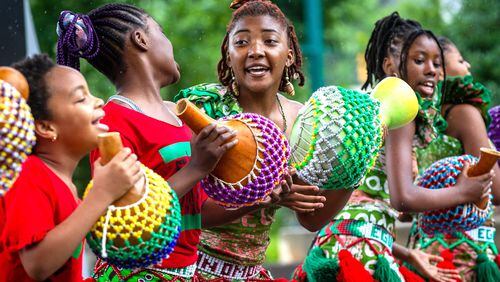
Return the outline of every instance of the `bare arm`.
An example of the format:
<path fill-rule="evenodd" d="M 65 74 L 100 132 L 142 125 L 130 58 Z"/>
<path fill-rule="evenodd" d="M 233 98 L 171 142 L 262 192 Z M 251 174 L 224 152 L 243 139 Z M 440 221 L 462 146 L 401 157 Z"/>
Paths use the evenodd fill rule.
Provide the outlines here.
<path fill-rule="evenodd" d="M 353 191 L 354 190 L 348 189 L 341 189 L 339 190 L 321 190 L 318 195 L 326 198 L 326 200 L 323 207 L 315 209 L 313 212 L 301 213 L 296 213 L 297 218 L 299 222 L 303 227 L 312 232 L 316 231 L 320 229 L 329 222 L 331 218 L 341 211 L 349 199 Z"/>
<path fill-rule="evenodd" d="M 386 138 L 386 171 L 389 185 L 391 205 L 399 211 L 406 212 L 421 212 L 425 211 L 451 207 L 464 203 L 478 201 L 487 194 L 488 184 L 491 178 L 491 174 L 487 174 L 477 177 L 466 177 L 463 172 L 455 187 L 451 189 L 438 189 L 434 190 L 426 189 L 414 185 L 412 175 L 412 139 L 415 132 L 415 122 L 401 128 L 390 131 Z"/>
<path fill-rule="evenodd" d="M 188 165 L 187 165 L 169 178 L 168 181 L 169 185 L 174 189 L 178 196 L 180 198 L 190 191 L 198 182 L 212 171 L 225 152 L 235 146 L 239 140 L 236 139 L 232 140 L 237 134 L 224 126 L 218 126 L 214 123 L 205 127 L 198 135 L 194 136 L 191 143 L 192 151 L 192 157 Z"/>
<path fill-rule="evenodd" d="M 256 205 L 248 207 L 244 207 L 236 210 L 227 210 L 215 203 L 212 199 L 208 199 L 204 204 L 202 208 L 202 227 L 213 227 L 231 222 L 249 213 L 259 209 L 268 207 L 272 205 L 277 205 L 286 207 L 297 212 L 309 212 L 322 207 L 326 200 L 324 197 L 316 195 L 319 190 L 316 186 L 305 186 L 293 184 L 291 175 L 287 173 L 281 183 L 275 187 L 268 198 Z"/>
<path fill-rule="evenodd" d="M 105 166 L 101 166 L 96 160 L 94 168 L 94 185 L 88 195 L 72 214 L 61 223 L 47 233 L 45 237 L 39 242 L 23 249 L 19 253 L 22 264 L 28 275 L 35 280 L 45 280 L 65 264 L 85 236 L 111 203 L 120 197 L 142 177 L 140 167 L 136 156 L 130 154 L 130 149 L 126 148 L 116 155 L 111 162 Z"/>
<path fill-rule="evenodd" d="M 454 269 L 453 270 L 449 269 L 437 268 L 436 263 L 444 260 L 441 257 L 425 253 L 419 250 L 415 250 L 406 248 L 394 242 L 392 250 L 394 257 L 402 261 L 406 262 L 410 264 L 421 274 L 426 278 L 431 279 L 435 281 L 442 282 L 453 282 L 457 280 L 455 279 L 460 279 L 460 275 L 458 274 L 458 270 Z"/>
<path fill-rule="evenodd" d="M 448 126 L 446 133 L 447 134 L 460 140 L 464 148 L 466 154 L 470 154 L 479 158 L 481 147 L 491 147 L 491 145 L 487 135 L 486 126 L 478 109 L 471 105 L 467 104 L 462 104 L 454 107 L 450 112 L 447 118 Z M 497 163 L 494 168 L 493 187 L 492 185 L 493 203 L 496 205 L 500 205 L 500 170 Z"/>
<path fill-rule="evenodd" d="M 212 199 L 208 198 L 205 202 L 202 207 L 202 228 L 209 228 L 229 223 L 244 216 L 245 215 L 258 209 L 263 207 L 258 205 L 240 208 L 235 210 L 228 210 L 223 207 L 219 205 Z"/>

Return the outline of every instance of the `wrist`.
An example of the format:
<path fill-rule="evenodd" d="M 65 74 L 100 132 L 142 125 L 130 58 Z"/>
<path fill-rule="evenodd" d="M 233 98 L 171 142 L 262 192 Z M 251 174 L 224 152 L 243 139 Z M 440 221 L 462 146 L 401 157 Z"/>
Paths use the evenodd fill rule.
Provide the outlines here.
<path fill-rule="evenodd" d="M 409 249 L 408 248 L 407 253 L 401 260 L 402 260 L 412 265 L 413 265 L 416 259 L 416 255 L 414 251 L 414 250 Z"/>
<path fill-rule="evenodd" d="M 194 162 L 189 162 L 186 166 L 185 168 L 188 174 L 192 177 L 197 180 L 196 182 L 200 181 L 201 180 L 209 174 L 209 171 L 206 171 L 202 169 L 198 166 L 194 164 L 192 163 Z"/>
<path fill-rule="evenodd" d="M 93 203 L 94 206 L 106 208 L 113 203 L 114 200 L 112 196 L 107 193 L 105 193 L 102 188 L 101 190 L 99 184 L 96 185 L 94 181 L 94 183 L 92 189 L 88 192 L 87 197 L 83 200 Z"/>

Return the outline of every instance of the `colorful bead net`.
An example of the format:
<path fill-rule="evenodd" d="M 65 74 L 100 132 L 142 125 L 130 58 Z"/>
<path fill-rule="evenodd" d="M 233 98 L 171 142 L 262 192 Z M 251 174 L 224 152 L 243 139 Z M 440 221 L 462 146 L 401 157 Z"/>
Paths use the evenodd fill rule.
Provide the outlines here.
<path fill-rule="evenodd" d="M 22 164 L 31 152 L 34 145 L 35 145 L 34 120 L 29 107 L 25 100 L 17 90 L 7 82 L 0 80 L 0 173 L 0 196 L 4 195 L 17 178 L 21 170 Z"/>
<path fill-rule="evenodd" d="M 146 179 L 146 190 L 143 197 L 135 203 L 123 207 L 110 206 L 105 216 L 101 216 L 99 220 L 93 227 L 87 236 L 87 240 L 91 248 L 96 255 L 111 264 L 119 267 L 132 268 L 145 267 L 159 262 L 172 252 L 180 232 L 181 224 L 181 213 L 179 201 L 175 193 L 163 178 L 147 167 L 142 166 Z M 85 194 L 93 187 L 91 182 Z"/>
<path fill-rule="evenodd" d="M 338 189 L 353 188 L 358 186 L 365 174 L 374 164 L 383 141 L 383 131 L 379 114 L 380 103 L 372 98 L 367 94 L 356 91 L 333 86 L 318 89 L 312 96 L 301 110 L 293 127 L 290 140 L 290 145 L 292 149 L 291 163 L 297 170 L 297 175 L 306 182 L 324 189 Z"/>
<path fill-rule="evenodd" d="M 454 234 L 455 232 L 466 231 L 479 227 L 484 223 L 492 211 L 491 206 L 491 201 L 488 201 L 488 205 L 484 210 L 471 203 L 459 205 L 455 207 L 446 209 L 441 209 L 422 213 L 418 219 L 419 227 L 426 233 L 431 235 L 437 232 L 447 234 Z M 466 162 L 474 165 L 478 159 L 470 155 L 464 155 L 453 157 L 445 158 L 434 163 L 428 168 L 424 172 L 417 180 L 418 186 L 430 189 L 439 189 L 452 187 L 457 184 L 457 180 Z"/>
<path fill-rule="evenodd" d="M 250 206 L 262 201 L 268 196 L 276 185 L 282 180 L 290 153 L 288 142 L 277 126 L 270 120 L 262 116 L 251 113 L 243 113 L 223 118 L 222 120 L 239 120 L 246 124 L 251 130 L 257 145 L 256 159 L 252 171 L 244 178 L 236 183 L 228 183 L 216 177 L 212 174 L 202 180 L 201 184 L 207 195 L 213 199 L 219 204 L 227 208 L 238 208 L 244 206 Z"/>

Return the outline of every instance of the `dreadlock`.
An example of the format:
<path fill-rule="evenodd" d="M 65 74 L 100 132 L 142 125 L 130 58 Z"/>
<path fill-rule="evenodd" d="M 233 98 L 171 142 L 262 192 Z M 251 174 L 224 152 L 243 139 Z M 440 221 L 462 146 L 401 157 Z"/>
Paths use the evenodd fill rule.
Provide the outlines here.
<path fill-rule="evenodd" d="M 433 39 L 437 44 L 440 50 L 442 61 L 444 61 L 444 57 L 443 50 L 436 36 L 429 30 L 424 30 L 417 21 L 401 18 L 397 12 L 393 12 L 392 14 L 377 21 L 368 43 L 365 53 L 365 59 L 367 66 L 367 79 L 361 89 L 365 89 L 369 86 L 373 87 L 376 83 L 385 77 L 386 75 L 383 69 L 383 60 L 390 55 L 399 58 L 399 72 L 405 81 L 407 77 L 407 61 L 409 49 L 417 38 L 423 34 Z M 444 73 L 444 64 L 442 64 L 443 70 Z"/>
<path fill-rule="evenodd" d="M 294 62 L 290 67 L 286 68 L 286 72 L 282 76 L 279 89 L 281 91 L 285 91 L 285 86 L 287 82 L 286 77 L 288 76 L 291 81 L 298 79 L 298 85 L 303 87 L 305 78 L 301 69 L 302 65 L 302 54 L 295 31 L 293 24 L 289 21 L 280 9 L 276 5 L 269 1 L 263 0 L 255 0 L 251 1 L 240 1 L 245 3 L 235 6 L 236 10 L 234 11 L 221 46 L 221 51 L 222 57 L 218 64 L 218 73 L 219 81 L 225 86 L 229 86 L 232 80 L 231 69 L 227 64 L 228 45 L 229 35 L 237 22 L 241 19 L 248 16 L 252 17 L 263 16 L 269 16 L 278 21 L 281 25 L 285 27 L 287 31 L 288 40 L 288 46 L 292 49 L 294 56 Z"/>
<path fill-rule="evenodd" d="M 58 47 L 57 62 L 78 69 L 79 64 L 77 63 L 80 57 L 86 58 L 88 62 L 112 81 L 115 81 L 118 73 L 126 71 L 126 66 L 123 60 L 123 56 L 126 39 L 126 37 L 131 30 L 141 28 L 147 31 L 147 27 L 146 18 L 150 16 L 143 10 L 133 5 L 118 3 L 104 5 L 89 12 L 88 15 L 81 15 L 66 11 L 62 11 L 58 25 L 58 32 L 59 36 Z"/>

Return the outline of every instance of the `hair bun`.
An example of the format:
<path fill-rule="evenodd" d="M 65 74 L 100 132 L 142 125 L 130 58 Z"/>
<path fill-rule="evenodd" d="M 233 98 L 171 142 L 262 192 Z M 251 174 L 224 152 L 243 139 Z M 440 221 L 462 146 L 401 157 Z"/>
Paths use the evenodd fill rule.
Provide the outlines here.
<path fill-rule="evenodd" d="M 88 31 L 82 18 L 78 16 L 78 15 L 68 11 L 62 11 L 60 17 L 60 19 L 57 24 L 56 29 L 56 33 L 60 38 L 64 32 L 68 30 L 68 28 L 74 21 L 75 17 L 77 17 L 75 24 L 74 22 L 75 30 L 74 30 L 76 37 L 76 42 L 78 47 L 81 48 L 84 46 L 88 39 L 87 34 Z"/>
<path fill-rule="evenodd" d="M 59 18 L 56 28 L 56 30 L 58 37 L 58 46 L 57 63 L 63 65 L 69 66 L 79 70 L 79 57 L 90 59 L 96 56 L 99 50 L 98 38 L 96 33 L 88 16 L 75 13 L 68 11 L 62 11 Z"/>
<path fill-rule="evenodd" d="M 230 8 L 235 10 L 239 8 L 245 4 L 245 3 L 250 2 L 272 2 L 269 0 L 233 0 L 230 5 Z"/>

